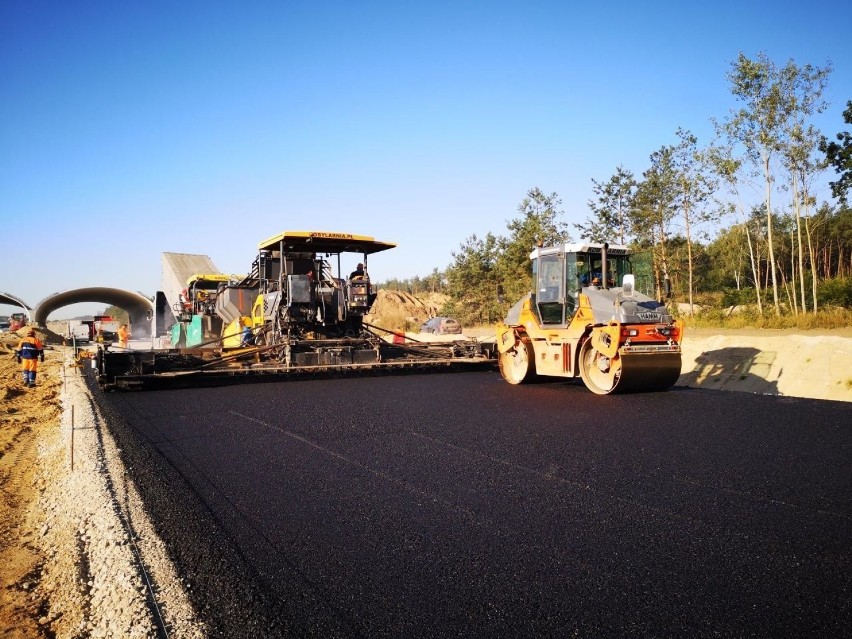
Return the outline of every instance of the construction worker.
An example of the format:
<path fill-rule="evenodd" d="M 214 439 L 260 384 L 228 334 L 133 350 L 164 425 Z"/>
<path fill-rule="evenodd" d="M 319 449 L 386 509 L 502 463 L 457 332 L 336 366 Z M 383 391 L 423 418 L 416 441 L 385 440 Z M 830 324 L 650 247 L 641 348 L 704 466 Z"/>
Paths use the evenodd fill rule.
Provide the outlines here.
<path fill-rule="evenodd" d="M 349 279 L 352 280 L 356 278 L 361 278 L 365 277 L 364 264 L 362 263 L 358 263 L 355 270 L 350 274 Z"/>
<path fill-rule="evenodd" d="M 254 345 L 254 336 L 252 332 L 251 324 L 251 320 L 247 317 L 243 317 L 242 320 L 243 327 L 241 333 L 241 340 L 240 347 L 249 347 Z"/>
<path fill-rule="evenodd" d="M 122 324 L 118 331 L 119 342 L 119 346 L 123 348 L 128 348 L 128 341 L 131 335 L 127 324 Z"/>
<path fill-rule="evenodd" d="M 38 365 L 38 360 L 44 361 L 44 355 L 43 346 L 37 337 L 34 329 L 29 329 L 26 336 L 20 342 L 16 351 L 17 361 L 22 364 L 22 371 L 25 386 L 32 387 L 36 386 L 36 377 Z"/>

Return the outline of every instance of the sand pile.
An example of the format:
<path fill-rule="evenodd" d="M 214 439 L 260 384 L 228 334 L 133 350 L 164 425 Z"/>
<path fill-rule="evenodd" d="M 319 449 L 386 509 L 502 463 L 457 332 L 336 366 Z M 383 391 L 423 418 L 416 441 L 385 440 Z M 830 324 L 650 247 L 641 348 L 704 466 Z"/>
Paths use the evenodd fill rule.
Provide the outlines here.
<path fill-rule="evenodd" d="M 380 289 L 370 313 L 365 318 L 366 322 L 391 330 L 417 330 L 426 319 L 439 315 L 448 298 L 442 293 L 433 293 L 416 296 L 405 292 L 386 289 Z"/>

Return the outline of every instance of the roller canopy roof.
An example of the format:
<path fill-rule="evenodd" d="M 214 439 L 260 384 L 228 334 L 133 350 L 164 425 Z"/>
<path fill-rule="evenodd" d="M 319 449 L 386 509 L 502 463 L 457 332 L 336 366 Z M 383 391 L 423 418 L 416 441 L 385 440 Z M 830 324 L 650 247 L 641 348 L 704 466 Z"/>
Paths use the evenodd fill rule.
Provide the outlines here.
<path fill-rule="evenodd" d="M 370 254 L 394 248 L 397 244 L 378 241 L 372 237 L 345 233 L 317 231 L 284 231 L 284 232 L 260 242 L 258 246 L 259 250 L 277 250 L 283 240 L 285 252 L 295 252 L 336 253 L 346 252 Z"/>
<path fill-rule="evenodd" d="M 588 253 L 602 253 L 603 243 L 582 242 L 580 243 L 569 243 L 561 245 L 540 248 L 534 249 L 530 255 L 530 259 L 533 259 L 540 255 L 544 255 L 556 253 L 573 253 L 577 252 Z M 610 256 L 625 255 L 629 255 L 631 252 L 628 246 L 617 244 L 608 244 L 608 253 Z"/>

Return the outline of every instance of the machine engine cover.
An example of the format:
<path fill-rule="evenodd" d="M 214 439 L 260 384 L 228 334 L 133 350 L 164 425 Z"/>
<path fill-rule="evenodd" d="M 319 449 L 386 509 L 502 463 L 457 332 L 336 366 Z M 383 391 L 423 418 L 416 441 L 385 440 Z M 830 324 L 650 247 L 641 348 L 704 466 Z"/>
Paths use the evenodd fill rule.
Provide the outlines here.
<path fill-rule="evenodd" d="M 309 304 L 311 300 L 310 278 L 306 275 L 287 275 L 288 297 L 288 302 L 290 305 L 297 304 Z"/>
<path fill-rule="evenodd" d="M 672 318 L 666 307 L 655 300 L 639 301 L 626 300 L 621 302 L 619 309 L 619 321 L 623 323 L 671 323 Z"/>

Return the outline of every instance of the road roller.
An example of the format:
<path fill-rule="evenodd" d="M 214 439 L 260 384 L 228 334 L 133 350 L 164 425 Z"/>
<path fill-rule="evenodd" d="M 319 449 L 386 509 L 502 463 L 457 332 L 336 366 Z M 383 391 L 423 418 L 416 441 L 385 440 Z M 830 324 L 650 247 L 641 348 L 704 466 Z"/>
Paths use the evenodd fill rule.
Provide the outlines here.
<path fill-rule="evenodd" d="M 540 377 L 580 377 L 588 389 L 597 394 L 667 390 L 675 384 L 681 372 L 682 322 L 672 318 L 664 303 L 637 291 L 628 246 L 614 244 L 583 242 L 549 247 L 536 247 L 530 255 L 532 263 L 532 290 L 510 308 L 505 319 L 497 324 L 496 337 L 499 369 L 504 379 L 511 384 L 525 383 Z"/>

